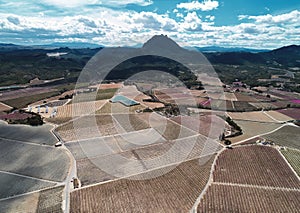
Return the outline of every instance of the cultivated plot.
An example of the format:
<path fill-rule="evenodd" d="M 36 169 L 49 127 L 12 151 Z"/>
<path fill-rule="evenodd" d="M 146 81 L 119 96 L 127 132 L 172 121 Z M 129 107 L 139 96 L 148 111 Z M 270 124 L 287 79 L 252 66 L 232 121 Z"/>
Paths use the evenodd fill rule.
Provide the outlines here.
<path fill-rule="evenodd" d="M 192 207 L 195 201 L 205 186 L 209 176 L 209 172 L 212 164 L 213 158 L 212 158 L 202 165 L 199 164 L 199 160 L 192 160 L 181 164 L 173 170 L 168 173 L 153 179 L 145 180 L 128 180 L 124 179 L 104 184 L 77 190 L 71 193 L 71 212 L 87 212 L 91 211 L 100 212 L 124 212 L 128 211 L 137 212 L 175 212 L 179 210 L 185 212 L 189 211 Z M 158 173 L 163 172 L 161 168 L 160 170 L 152 171 Z M 85 202 L 81 202 L 84 198 Z"/>
<path fill-rule="evenodd" d="M 83 102 L 79 103 L 69 104 L 62 106 L 57 109 L 57 113 L 56 117 L 58 118 L 65 117 L 74 117 L 92 114 L 103 106 L 108 101 L 104 100 L 100 100 L 98 101 Z"/>
<path fill-rule="evenodd" d="M 21 194 L 34 191 L 53 186 L 55 186 L 55 183 L 50 183 L 48 182 L 30 178 L 17 176 L 18 175 L 7 174 L 0 171 L 0 199 L 6 198 Z"/>
<path fill-rule="evenodd" d="M 294 119 L 290 117 L 277 111 L 266 111 L 265 113 L 275 120 L 280 122 L 284 122 L 293 120 Z"/>
<path fill-rule="evenodd" d="M 178 116 L 171 119 L 172 120 L 179 124 L 184 126 L 200 134 L 213 139 L 219 139 L 220 135 L 222 135 L 223 132 L 224 134 L 224 128 L 228 126 L 224 120 L 217 116 L 213 115 L 206 115 L 198 116 L 200 115 L 195 115 L 193 116 Z"/>
<path fill-rule="evenodd" d="M 252 146 L 237 147 L 231 150 L 227 150 L 221 153 L 218 158 L 216 163 L 215 170 L 213 174 L 213 178 L 214 182 L 244 184 L 260 186 L 267 186 L 287 188 L 295 188 L 300 189 L 300 182 L 298 178 L 289 167 L 286 162 L 277 150 L 271 147 L 254 145 Z"/>
<path fill-rule="evenodd" d="M 13 108 L 5 104 L 0 102 L 0 112 L 7 111 L 11 109 Z"/>
<path fill-rule="evenodd" d="M 60 187 L 55 187 L 47 189 L 44 189 L 40 191 L 7 199 L 0 201 L 0 212 L 11 213 L 37 213 L 35 212 L 43 213 L 47 212 L 56 213 L 62 213 L 62 193 L 64 186 L 58 186 Z"/>
<path fill-rule="evenodd" d="M 299 150 L 291 149 L 287 149 L 285 150 L 281 150 L 281 152 L 287 160 L 294 170 L 298 175 L 299 177 L 300 175 L 300 152 Z"/>
<path fill-rule="evenodd" d="M 284 126 L 284 127 L 270 134 L 263 136 L 265 138 L 272 141 L 276 144 L 278 145 L 290 147 L 291 148 L 300 149 L 300 144 L 299 140 L 300 136 L 300 128 L 295 126 Z"/>
<path fill-rule="evenodd" d="M 42 179 L 56 181 L 61 182 L 66 178 L 70 163 L 67 155 L 64 150 L 50 147 L 33 145 L 29 144 L 12 142 L 6 140 L 0 139 L 0 171 L 5 171 L 19 174 Z"/>
<path fill-rule="evenodd" d="M 250 138 L 254 136 L 264 134 L 277 129 L 278 128 L 282 126 L 281 124 L 277 123 L 269 123 L 271 122 L 263 123 L 265 122 L 248 121 L 236 120 L 235 122 L 242 128 L 243 134 L 239 136 L 232 138 L 229 139 L 234 143 Z"/>
<path fill-rule="evenodd" d="M 177 164 L 187 160 L 193 159 L 205 156 L 209 156 L 220 150 L 221 146 L 216 142 L 199 135 L 191 137 L 179 139 L 174 141 L 166 141 L 157 133 L 151 134 L 151 141 L 147 142 L 147 139 L 138 138 L 133 131 L 132 133 L 123 134 L 122 137 L 116 140 L 116 136 L 103 138 L 91 141 L 82 141 L 82 144 L 76 143 L 68 143 L 67 146 L 76 158 L 77 163 L 78 175 L 83 185 L 86 185 L 116 178 L 117 177 L 122 177 L 139 173 L 143 173 L 156 168 L 163 167 L 172 164 Z M 127 142 L 126 139 L 131 139 L 135 136 L 134 141 Z M 152 132 L 153 132 L 153 129 L 142 130 Z M 111 175 L 107 174 L 112 171 Z M 152 136 L 157 134 L 157 137 Z"/>
<path fill-rule="evenodd" d="M 46 125 L 34 127 L 23 125 L 8 125 L 4 122 L 0 120 L 0 138 L 3 138 L 13 140 L 29 142 L 39 144 L 54 145 L 57 141 L 56 137 L 49 131 L 53 128 L 52 125 Z"/>
<path fill-rule="evenodd" d="M 283 114 L 296 120 L 300 120 L 300 108 L 290 108 L 286 109 L 279 110 L 277 111 Z"/>
<path fill-rule="evenodd" d="M 209 188 L 200 203 L 197 210 L 198 213 L 204 213 L 227 212 L 263 212 L 267 213 L 282 212 L 287 212 L 294 213 L 299 212 L 300 204 L 299 206 L 300 200 L 299 199 L 300 195 L 300 191 L 277 190 L 265 188 L 258 188 L 249 186 L 247 187 L 236 186 L 217 184 L 213 184 Z"/>
<path fill-rule="evenodd" d="M 107 136 L 125 132 L 125 130 L 115 121 L 111 115 L 96 115 L 94 116 L 85 116 L 81 117 L 78 119 L 62 125 L 55 129 L 56 132 L 62 137 L 64 141 L 70 141 L 86 139 L 90 138 Z"/>
<path fill-rule="evenodd" d="M 265 122 L 277 122 L 269 116 L 264 113 L 268 113 L 267 112 L 257 111 L 253 111 L 255 112 L 228 112 L 227 114 L 234 120 L 243 120 L 248 121 Z"/>
<path fill-rule="evenodd" d="M 107 102 L 105 105 L 98 110 L 97 110 L 96 114 L 126 114 L 135 113 L 137 111 L 145 109 L 146 107 L 142 105 L 136 105 L 128 107 L 120 103 L 115 103 Z"/>

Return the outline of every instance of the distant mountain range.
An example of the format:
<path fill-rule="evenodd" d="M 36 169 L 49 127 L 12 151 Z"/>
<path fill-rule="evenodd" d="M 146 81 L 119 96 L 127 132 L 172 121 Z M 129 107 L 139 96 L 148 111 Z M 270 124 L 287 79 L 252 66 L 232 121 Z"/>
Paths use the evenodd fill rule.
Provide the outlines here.
<path fill-rule="evenodd" d="M 42 45 L 20 45 L 12 44 L 0 43 L 0 48 L 19 49 L 35 49 L 39 48 L 44 49 L 67 48 L 74 49 L 83 49 L 88 48 L 92 49 L 99 48 L 103 48 L 104 46 L 105 45 L 94 44 L 96 43 L 78 42 L 56 42 L 54 43 Z M 272 50 L 268 49 L 255 49 L 239 47 L 227 47 L 213 46 L 199 47 L 195 46 L 192 48 L 196 49 L 201 52 L 213 53 L 220 52 L 248 52 L 253 53 L 268 52 Z M 138 45 L 131 47 L 134 48 L 139 48 L 144 45 Z M 160 39 L 162 38 L 156 37 L 152 37 L 156 39 Z M 290 45 L 293 47 L 298 47 L 295 45 Z M 283 48 L 278 48 L 280 49 L 285 48 L 287 47 L 281 47 Z M 152 40 L 150 38 L 150 40 L 148 42 Z M 189 47 L 186 48 L 190 49 Z M 172 41 L 175 43 L 173 40 Z"/>
<path fill-rule="evenodd" d="M 42 45 L 20 45 L 12 44 L 0 43 L 0 48 L 13 49 L 52 49 L 61 48 L 80 49 L 87 49 L 85 48 L 93 49 L 105 47 L 103 45 L 93 44 L 94 43 L 76 42 L 56 42 L 54 43 Z"/>
<path fill-rule="evenodd" d="M 69 82 L 74 82 L 82 69 L 86 64 L 103 46 L 87 43 L 53 43 L 53 44 L 37 46 L 26 46 L 11 44 L 0 44 L 0 86 L 16 84 L 23 84 L 34 78 L 47 79 L 59 78 L 64 77 Z M 255 50 L 243 48 L 206 47 L 196 48 L 202 52 L 213 65 L 220 65 L 221 69 L 225 69 L 223 65 L 239 65 L 257 67 L 264 66 L 284 69 L 288 69 L 292 67 L 300 67 L 300 46 L 292 45 L 273 50 Z M 175 54 L 183 50 L 178 44 L 168 37 L 163 35 L 159 35 L 153 37 L 149 40 L 140 48 L 127 47 L 109 48 L 104 48 L 109 50 L 121 52 L 126 55 L 136 50 L 145 48 L 149 50 L 154 49 L 158 49 L 162 53 L 167 50 Z M 226 77 L 227 70 L 218 70 L 223 73 Z M 253 69 L 258 70 L 257 68 Z"/>
<path fill-rule="evenodd" d="M 201 52 L 249 52 L 254 53 L 263 52 L 267 52 L 271 50 L 266 49 L 253 49 L 237 47 L 230 47 L 230 48 L 215 46 L 208 46 L 206 47 L 193 47 L 195 48 Z"/>

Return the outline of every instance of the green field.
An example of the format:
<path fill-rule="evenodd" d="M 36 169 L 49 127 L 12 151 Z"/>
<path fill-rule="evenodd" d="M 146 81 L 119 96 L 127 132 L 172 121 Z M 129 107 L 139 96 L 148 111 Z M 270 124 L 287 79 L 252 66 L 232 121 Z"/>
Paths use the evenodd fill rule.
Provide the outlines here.
<path fill-rule="evenodd" d="M 29 104 L 34 103 L 41 100 L 55 96 L 59 95 L 61 93 L 58 91 L 53 91 L 51 92 L 44 93 L 40 94 L 36 94 L 31 96 L 26 96 L 18 98 L 12 99 L 7 100 L 3 101 L 2 102 L 8 105 L 20 109 L 18 108 L 23 108 L 28 106 Z"/>
<path fill-rule="evenodd" d="M 291 149 L 281 150 L 282 153 L 293 168 L 300 177 L 300 151 L 298 150 Z"/>

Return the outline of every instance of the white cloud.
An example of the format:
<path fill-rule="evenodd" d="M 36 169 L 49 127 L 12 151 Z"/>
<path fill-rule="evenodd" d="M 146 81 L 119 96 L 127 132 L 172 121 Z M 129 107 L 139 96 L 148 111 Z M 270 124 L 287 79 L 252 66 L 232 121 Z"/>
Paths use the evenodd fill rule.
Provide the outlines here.
<path fill-rule="evenodd" d="M 95 5 L 110 6 L 115 7 L 122 6 L 130 4 L 136 4 L 140 6 L 147 6 L 153 4 L 153 1 L 151 0 L 70 0 L 66 1 L 62 0 L 42 0 L 41 2 L 48 5 L 52 5 L 58 7 L 63 7 L 72 8 L 89 5 Z"/>
<path fill-rule="evenodd" d="M 298 45 L 300 41 L 299 12 L 295 11 L 274 16 L 270 15 L 260 16 L 240 16 L 242 23 L 229 26 L 218 26 L 214 25 L 214 16 L 209 15 L 201 17 L 194 11 L 190 11 L 184 15 L 178 12 L 176 15 L 180 16 L 180 19 L 172 18 L 167 14 L 159 14 L 152 12 L 143 12 L 114 10 L 103 8 L 95 13 L 86 13 L 86 15 L 80 15 L 53 17 L 38 14 L 30 16 L 24 16 L 4 13 L 0 13 L 0 42 L 16 42 L 51 43 L 54 41 L 75 41 L 96 42 L 103 45 L 112 46 L 134 45 L 144 42 L 152 36 L 156 34 L 166 34 L 175 39 L 180 43 L 185 42 L 190 45 L 195 46 L 207 46 L 211 45 L 232 46 L 238 46 L 262 48 L 272 48 L 294 43 Z"/>
<path fill-rule="evenodd" d="M 277 15 L 274 16 L 269 14 L 256 16 L 241 15 L 239 16 L 239 20 L 246 19 L 255 20 L 256 23 L 260 23 L 277 24 L 289 24 L 294 23 L 299 24 L 300 22 L 300 11 L 296 10 L 292 11 L 293 12 Z"/>
<path fill-rule="evenodd" d="M 180 26 L 185 30 L 192 31 L 201 31 L 202 29 L 202 21 L 200 17 L 198 16 L 196 12 L 189 12 L 184 18 L 183 22 L 181 24 L 180 22 Z"/>
<path fill-rule="evenodd" d="M 219 2 L 214 0 L 204 0 L 203 2 L 195 1 L 190 2 L 186 3 L 181 3 L 177 4 L 177 8 L 181 9 L 185 9 L 189 11 L 198 10 L 204 11 L 208 11 L 213 10 L 218 8 L 219 4 Z"/>

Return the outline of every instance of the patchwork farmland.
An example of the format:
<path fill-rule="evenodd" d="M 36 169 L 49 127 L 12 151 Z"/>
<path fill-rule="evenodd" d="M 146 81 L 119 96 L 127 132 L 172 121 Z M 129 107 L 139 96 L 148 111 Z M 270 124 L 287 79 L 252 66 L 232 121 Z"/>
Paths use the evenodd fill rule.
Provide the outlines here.
<path fill-rule="evenodd" d="M 200 212 L 244 212 L 262 209 L 266 212 L 275 210 L 292 212 L 299 206 L 297 198 L 300 190 L 299 177 L 298 128 L 288 121 L 295 119 L 289 111 L 256 111 L 256 110 L 273 106 L 269 98 L 245 92 L 212 93 L 210 97 L 201 90 L 188 90 L 181 88 L 162 88 L 152 91 L 156 98 L 148 93 L 144 94 L 133 85 L 120 84 L 91 85 L 86 89 L 73 90 L 62 94 L 71 95 L 78 92 L 73 99 L 57 100 L 60 95 L 40 100 L 33 105 L 34 111 L 38 105 L 47 104 L 50 110 L 56 109 L 57 113 L 53 116 L 44 112 L 40 114 L 46 121 L 57 125 L 45 124 L 39 127 L 30 127 L 22 125 L 8 125 L 4 122 L 0 124 L 0 212 L 17 212 L 21 210 L 28 212 L 87 212 L 188 212 L 192 210 Z M 242 128 L 242 135 L 228 138 L 235 146 L 224 145 L 222 135 L 234 127 L 225 121 L 226 116 L 231 117 L 235 123 Z M 111 103 L 116 94 L 135 101 L 135 106 L 127 106 L 121 103 Z M 182 107 L 193 106 L 176 115 L 164 113 L 173 108 L 168 103 L 176 103 Z M 276 144 L 254 145 L 257 140 L 271 142 Z M 60 147 L 54 147 L 59 138 L 62 143 Z M 195 108 L 201 103 L 205 109 Z M 289 147 L 278 151 L 279 146 Z M 75 180 L 79 183 L 77 188 Z"/>
<path fill-rule="evenodd" d="M 299 177 L 291 170 L 287 163 L 277 150 L 272 147 L 254 145 L 237 147 L 231 150 L 224 150 L 218 157 L 214 169 L 212 182 L 202 197 L 197 206 L 197 212 L 284 212 L 297 212 L 299 207 L 300 183 Z"/>

